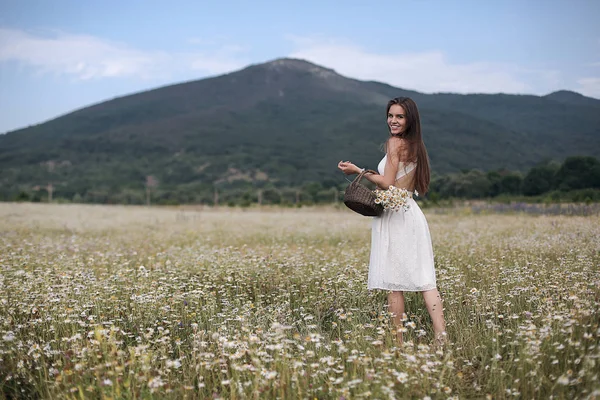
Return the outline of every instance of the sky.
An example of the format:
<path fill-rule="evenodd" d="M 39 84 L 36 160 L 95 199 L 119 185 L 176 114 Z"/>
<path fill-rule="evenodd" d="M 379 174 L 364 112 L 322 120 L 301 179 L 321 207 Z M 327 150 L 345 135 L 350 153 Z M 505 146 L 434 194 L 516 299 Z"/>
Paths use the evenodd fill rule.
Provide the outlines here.
<path fill-rule="evenodd" d="M 273 1 L 125 0 L 0 0 L 0 133 L 43 122 L 83 107 L 116 97 L 175 83 L 212 77 L 283 57 L 301 58 L 335 70 L 346 77 L 384 82 L 398 87 L 425 92 L 547 94 L 557 90 L 571 90 L 600 99 L 600 0 L 466 0 L 326 1 Z"/>

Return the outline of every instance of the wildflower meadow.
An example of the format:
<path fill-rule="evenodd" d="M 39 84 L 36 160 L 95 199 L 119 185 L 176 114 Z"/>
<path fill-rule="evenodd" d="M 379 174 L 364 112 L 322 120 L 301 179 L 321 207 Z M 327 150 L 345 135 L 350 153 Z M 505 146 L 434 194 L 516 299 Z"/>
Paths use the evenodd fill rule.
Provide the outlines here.
<path fill-rule="evenodd" d="M 600 399 L 600 216 L 535 215 L 524 213 L 473 212 L 465 207 L 442 213 L 426 209 L 434 246 L 437 281 L 443 300 L 449 344 L 435 348 L 430 320 L 420 293 L 407 293 L 404 345 L 397 346 L 384 291 L 367 291 L 366 284 L 370 243 L 370 219 L 341 208 L 185 208 L 1 203 L 0 208 L 0 398 L 107 399 L 521 399 Z"/>

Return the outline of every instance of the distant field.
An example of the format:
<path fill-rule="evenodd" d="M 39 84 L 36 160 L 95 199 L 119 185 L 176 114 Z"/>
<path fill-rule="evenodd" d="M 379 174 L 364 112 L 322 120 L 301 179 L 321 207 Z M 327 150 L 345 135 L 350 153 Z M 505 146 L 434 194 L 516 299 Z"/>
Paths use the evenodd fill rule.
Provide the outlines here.
<path fill-rule="evenodd" d="M 385 293 L 366 291 L 367 267 L 370 243 L 370 219 L 337 209 L 205 210 L 109 206 L 22 204 L 0 203 L 0 398 L 239 398 L 344 399 L 355 398 L 512 398 L 600 399 L 600 216 L 535 216 L 524 214 L 473 213 L 469 208 L 442 212 L 426 209 L 434 244 L 439 289 L 443 297 L 451 344 L 443 350 L 433 350 L 430 320 L 419 294 L 406 294 L 409 321 L 403 348 L 395 348 L 391 323 L 385 307 Z"/>

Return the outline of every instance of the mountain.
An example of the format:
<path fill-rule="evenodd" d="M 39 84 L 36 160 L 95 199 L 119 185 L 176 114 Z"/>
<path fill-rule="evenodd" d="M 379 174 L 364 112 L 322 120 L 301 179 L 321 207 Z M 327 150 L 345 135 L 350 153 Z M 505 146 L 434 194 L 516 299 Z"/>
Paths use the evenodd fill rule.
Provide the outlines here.
<path fill-rule="evenodd" d="M 345 181 L 335 166 L 340 159 L 350 159 L 360 166 L 374 168 L 381 157 L 381 144 L 386 140 L 385 107 L 390 97 L 409 96 L 419 103 L 424 135 L 434 173 L 439 174 L 471 168 L 523 170 L 544 159 L 562 159 L 569 155 L 600 155 L 600 101 L 565 91 L 539 96 L 494 94 L 490 95 L 426 94 L 401 89 L 381 83 L 346 78 L 329 69 L 298 59 L 279 59 L 267 63 L 252 65 L 239 71 L 212 78 L 182 83 L 117 98 L 81 109 L 41 124 L 0 135 L 0 193 L 6 198 L 13 193 L 52 181 L 57 192 L 68 198 L 89 193 L 123 193 L 143 190 L 146 176 L 151 175 L 158 179 L 162 191 L 188 192 L 191 200 L 197 192 L 212 193 L 213 187 L 254 186 L 296 186 L 313 181 L 329 187 Z"/>
<path fill-rule="evenodd" d="M 560 90 L 549 94 L 543 97 L 568 105 L 585 106 L 596 107 L 600 106 L 600 100 L 592 98 L 586 97 L 578 93 L 572 91 Z"/>

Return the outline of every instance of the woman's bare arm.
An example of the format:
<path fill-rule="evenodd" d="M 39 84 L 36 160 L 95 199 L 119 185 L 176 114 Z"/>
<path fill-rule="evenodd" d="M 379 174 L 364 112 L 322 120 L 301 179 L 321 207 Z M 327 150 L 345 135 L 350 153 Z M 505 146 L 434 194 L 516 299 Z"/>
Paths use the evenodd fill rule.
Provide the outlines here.
<path fill-rule="evenodd" d="M 366 179 L 376 184 L 381 189 L 388 189 L 390 185 L 393 185 L 396 180 L 396 177 L 400 160 L 399 157 L 400 152 L 405 149 L 405 144 L 402 138 L 393 137 L 388 141 L 387 150 L 387 158 L 384 175 L 365 174 Z"/>
<path fill-rule="evenodd" d="M 374 183 L 381 189 L 388 189 L 395 181 L 400 159 L 399 158 L 400 152 L 406 150 L 406 145 L 403 139 L 393 137 L 389 139 L 387 147 L 387 158 L 384 175 L 379 175 L 367 173 L 363 176 L 368 180 Z M 338 168 L 348 175 L 361 173 L 361 169 L 349 161 L 340 161 L 338 164 Z"/>

